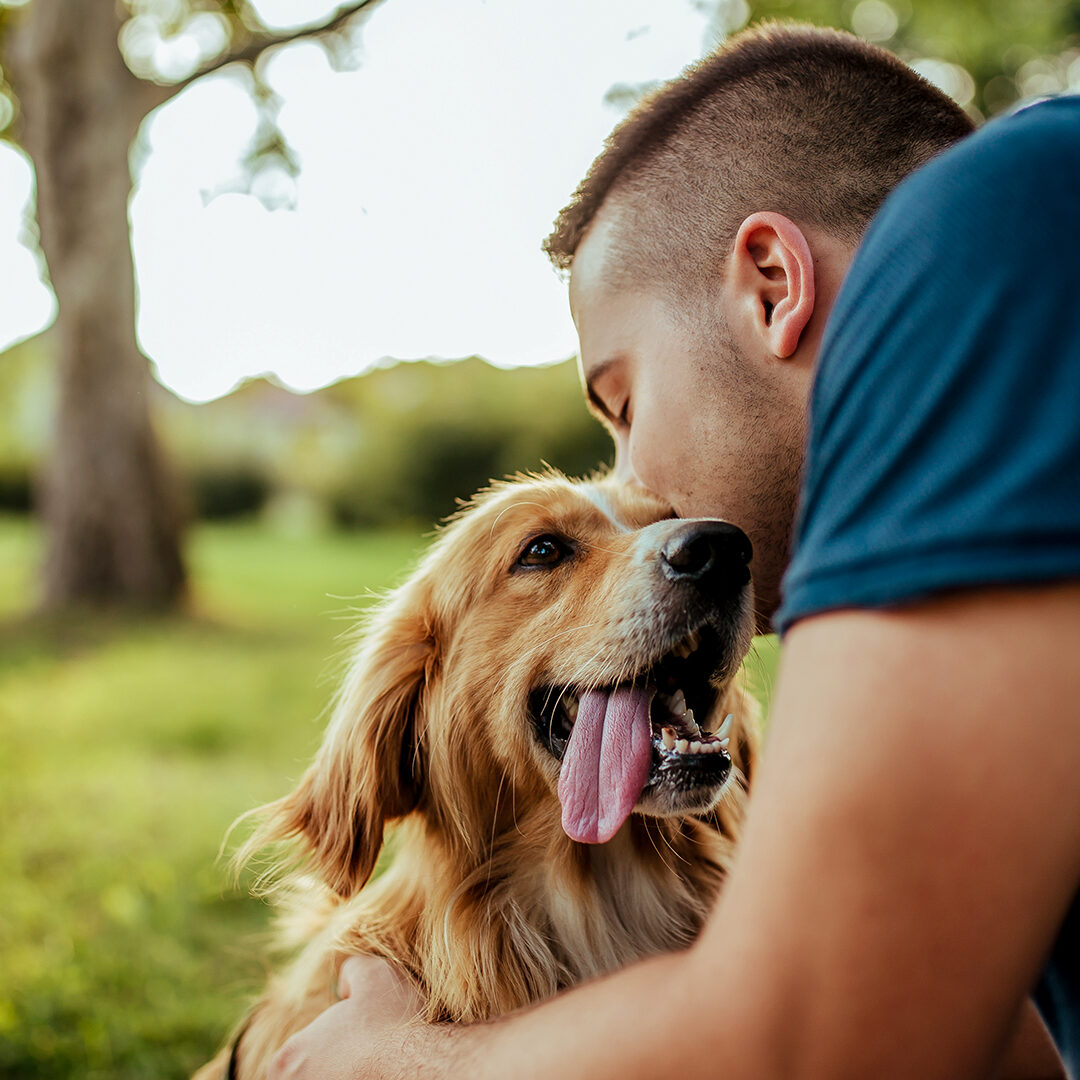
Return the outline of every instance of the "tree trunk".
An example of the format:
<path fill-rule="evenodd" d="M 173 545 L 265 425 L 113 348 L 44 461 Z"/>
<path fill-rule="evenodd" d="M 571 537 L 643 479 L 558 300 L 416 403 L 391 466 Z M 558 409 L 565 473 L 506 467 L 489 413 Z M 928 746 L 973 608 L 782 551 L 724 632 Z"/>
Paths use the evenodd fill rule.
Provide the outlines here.
<path fill-rule="evenodd" d="M 48 537 L 43 600 L 50 608 L 90 604 L 166 608 L 182 598 L 185 580 L 175 486 L 165 467 L 151 423 L 149 370 L 135 340 L 135 291 L 128 210 L 131 187 L 129 151 L 151 91 L 128 71 L 116 45 L 121 17 L 114 0 L 32 0 L 10 58 L 22 107 L 22 137 L 37 174 L 37 207 L 42 243 L 59 306 L 59 406 L 53 454 L 46 478 L 43 508 Z"/>

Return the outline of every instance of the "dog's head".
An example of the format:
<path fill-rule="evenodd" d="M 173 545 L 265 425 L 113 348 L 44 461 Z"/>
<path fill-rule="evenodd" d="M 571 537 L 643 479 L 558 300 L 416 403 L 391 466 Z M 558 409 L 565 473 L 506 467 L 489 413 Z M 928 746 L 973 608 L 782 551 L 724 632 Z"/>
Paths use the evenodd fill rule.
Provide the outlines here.
<path fill-rule="evenodd" d="M 730 723 L 725 727 L 735 674 L 749 646 L 753 626 L 748 541 L 739 529 L 717 520 L 676 520 L 664 503 L 610 480 L 575 483 L 555 474 L 494 485 L 445 526 L 414 575 L 376 612 L 344 686 L 324 745 L 296 791 L 273 806 L 262 839 L 302 834 L 323 879 L 343 896 L 354 892 L 372 872 L 386 820 L 418 811 L 438 835 L 456 839 L 462 852 L 478 855 L 512 830 L 563 828 L 572 841 L 601 844 L 616 834 L 633 812 L 660 817 L 706 813 L 718 803 L 733 767 Z"/>

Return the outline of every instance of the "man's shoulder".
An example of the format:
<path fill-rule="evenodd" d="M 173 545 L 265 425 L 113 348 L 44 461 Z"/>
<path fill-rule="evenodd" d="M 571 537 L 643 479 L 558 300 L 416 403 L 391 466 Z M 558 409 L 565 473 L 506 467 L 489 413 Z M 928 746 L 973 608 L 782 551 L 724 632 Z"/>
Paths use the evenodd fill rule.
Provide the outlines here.
<path fill-rule="evenodd" d="M 949 206 L 958 196 L 971 201 L 973 210 L 996 204 L 1008 211 L 1014 188 L 1034 183 L 1037 188 L 1063 187 L 1076 194 L 1076 170 L 1080 165 L 1080 95 L 1064 95 L 1024 106 L 992 120 L 921 167 L 897 187 L 867 232 L 868 241 L 883 229 L 898 225 L 889 213 L 899 205 L 905 217 L 911 204 L 920 206 L 920 216 L 931 213 L 936 205 Z"/>
<path fill-rule="evenodd" d="M 1059 298 L 1070 294 L 1080 281 L 1080 260 L 1075 259 L 1075 242 L 1080 239 L 1080 200 L 1076 183 L 1080 172 L 1080 94 L 1044 100 L 992 121 L 919 169 L 898 186 L 875 217 L 853 261 L 829 323 L 823 347 L 818 382 L 825 385 L 843 375 L 845 367 L 890 366 L 893 360 L 937 367 L 943 358 L 936 347 L 918 348 L 938 333 L 958 347 L 975 345 L 957 326 L 992 326 L 998 335 L 1016 330 L 1031 344 L 1037 339 L 1032 324 L 1040 307 L 1052 315 Z M 992 350 L 1013 362 L 1024 343 Z"/>
<path fill-rule="evenodd" d="M 895 603 L 934 591 L 993 581 L 1033 581 L 1080 574 L 1080 433 L 1074 406 L 1080 398 L 1080 260 L 1080 204 L 1075 179 L 1080 173 L 1080 99 L 1059 99 L 992 123 L 915 174 L 886 202 L 852 263 L 827 328 L 812 397 L 810 437 L 795 555 L 786 578 L 780 626 L 821 608 Z"/>

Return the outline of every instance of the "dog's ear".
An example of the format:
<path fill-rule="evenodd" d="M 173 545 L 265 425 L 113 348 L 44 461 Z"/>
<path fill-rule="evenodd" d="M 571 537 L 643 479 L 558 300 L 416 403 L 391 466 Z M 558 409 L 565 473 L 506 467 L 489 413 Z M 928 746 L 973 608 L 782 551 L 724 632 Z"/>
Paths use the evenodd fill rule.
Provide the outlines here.
<path fill-rule="evenodd" d="M 423 766 L 418 729 L 424 691 L 437 660 L 434 635 L 422 609 L 401 592 L 376 617 L 339 693 L 331 723 L 315 760 L 291 794 L 264 808 L 262 824 L 244 849 L 249 850 L 277 840 L 298 836 L 306 843 L 310 859 L 306 865 L 341 896 L 350 896 L 370 878 L 382 845 L 385 822 L 413 810 L 422 794 Z"/>

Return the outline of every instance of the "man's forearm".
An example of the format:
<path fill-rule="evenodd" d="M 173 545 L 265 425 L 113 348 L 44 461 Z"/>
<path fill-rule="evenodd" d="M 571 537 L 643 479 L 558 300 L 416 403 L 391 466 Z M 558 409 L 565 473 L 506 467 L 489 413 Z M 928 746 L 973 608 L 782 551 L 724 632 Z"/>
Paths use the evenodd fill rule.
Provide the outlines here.
<path fill-rule="evenodd" d="M 696 1026 L 713 1023 L 701 999 L 694 1000 L 691 954 L 682 953 L 654 958 L 562 994 L 552 1000 L 489 1023 L 458 1026 L 416 1024 L 387 1037 L 379 1048 L 379 1076 L 389 1078 L 502 1080 L 557 1077 L 561 1080 L 632 1080 L 663 1075 L 670 1062 L 671 1041 L 693 1039 Z M 681 1080 L 690 1080 L 685 1070 L 681 1069 Z"/>
<path fill-rule="evenodd" d="M 558 1080 L 629 1080 L 666 1074 L 677 1060 L 680 1080 L 693 1080 L 695 1076 L 759 1078 L 782 1074 L 781 1065 L 770 1055 L 767 1061 L 761 1055 L 783 1036 L 779 1031 L 752 1040 L 739 1010 L 746 1002 L 714 985 L 697 987 L 693 953 L 658 957 L 567 992 L 550 1001 L 488 1023 L 465 1025 L 415 1023 L 388 1033 L 373 1048 L 376 1057 L 347 1075 L 385 1080 L 525 1080 L 554 1077 Z M 1064 1080 L 1065 1072 L 1030 1001 L 1025 1003 L 1010 1047 L 994 1073 L 995 1080 Z M 715 1040 L 717 1027 L 739 1033 L 730 1039 Z"/>
<path fill-rule="evenodd" d="M 679 1080 L 696 1080 L 696 1076 L 765 1078 L 783 1075 L 782 1066 L 767 1049 L 783 1038 L 780 1031 L 750 1039 L 738 998 L 716 986 L 698 986 L 693 953 L 682 953 L 652 959 L 562 994 L 547 1002 L 482 1025 L 415 1024 L 391 1034 L 380 1047 L 378 1076 L 384 1080 L 505 1080 L 508 1076 L 518 1080 L 634 1080 L 665 1075 L 677 1060 Z M 1065 1080 L 1065 1071 L 1031 1002 L 1025 1001 L 1009 1046 L 993 1074 L 994 1080 Z M 715 1040 L 717 1027 L 739 1033 L 730 1040 Z"/>
<path fill-rule="evenodd" d="M 612 1077 L 628 1080 L 667 1074 L 673 1058 L 679 1058 L 681 1080 L 689 1080 L 695 1073 L 681 1058 L 695 1038 L 713 1028 L 704 993 L 697 993 L 690 952 L 654 958 L 563 993 L 544 1003 L 486 1023 L 465 1025 L 425 1024 L 416 1019 L 423 1006 L 411 987 L 387 962 L 373 957 L 349 959 L 342 970 L 342 1000 L 288 1040 L 270 1064 L 266 1080 L 471 1080 L 556 1077 L 560 1080 Z"/>

